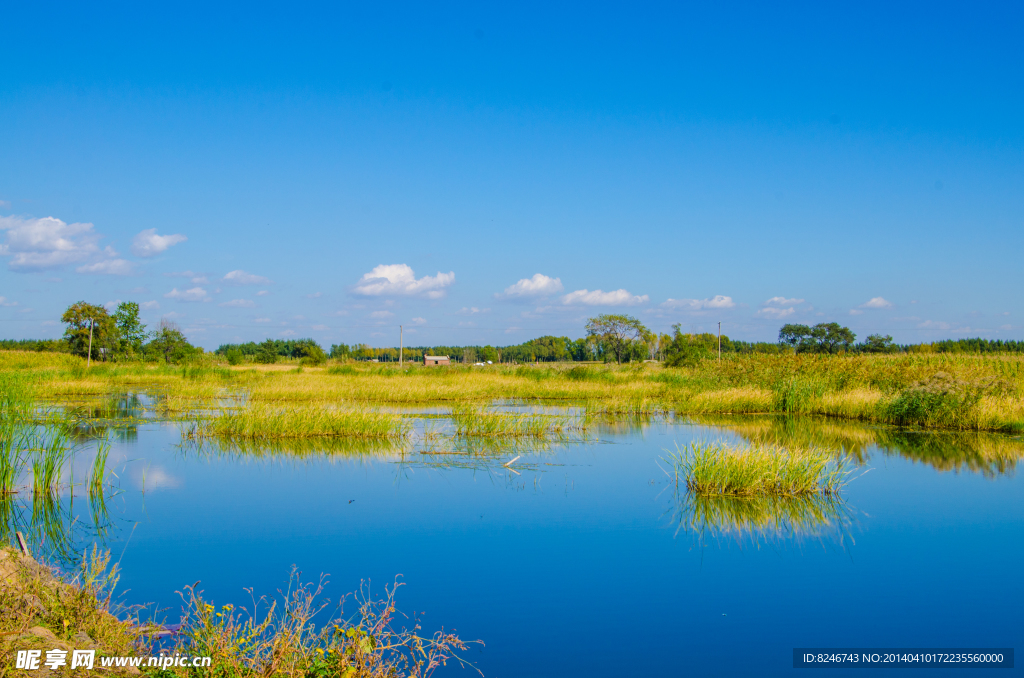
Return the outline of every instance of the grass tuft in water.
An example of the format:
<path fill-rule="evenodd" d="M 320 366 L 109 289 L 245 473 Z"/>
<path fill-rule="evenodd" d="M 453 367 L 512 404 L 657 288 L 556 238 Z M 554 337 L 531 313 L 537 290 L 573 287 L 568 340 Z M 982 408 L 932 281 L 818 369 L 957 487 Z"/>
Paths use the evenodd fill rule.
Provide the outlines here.
<path fill-rule="evenodd" d="M 745 448 L 731 447 L 721 443 L 706 443 L 694 442 L 684 450 L 678 450 L 668 458 L 675 469 L 677 485 L 681 477 L 690 492 L 701 495 L 746 496 L 778 496 L 785 497 L 819 494 L 829 496 L 838 494 L 842 487 L 845 474 L 840 463 L 827 453 L 812 450 L 792 452 L 780 447 L 767 445 Z"/>

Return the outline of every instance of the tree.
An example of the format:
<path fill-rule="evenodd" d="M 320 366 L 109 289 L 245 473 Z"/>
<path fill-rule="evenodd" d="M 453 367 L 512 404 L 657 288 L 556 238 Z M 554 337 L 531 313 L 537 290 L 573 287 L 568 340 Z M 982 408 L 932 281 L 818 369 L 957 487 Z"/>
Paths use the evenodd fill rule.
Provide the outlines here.
<path fill-rule="evenodd" d="M 279 355 L 275 341 L 269 338 L 261 343 L 255 356 L 255 362 L 261 364 L 272 364 L 277 362 Z"/>
<path fill-rule="evenodd" d="M 113 343 L 117 342 L 117 328 L 114 320 L 103 307 L 92 305 L 80 300 L 68 308 L 62 316 L 61 320 L 68 325 L 64 334 L 64 338 L 71 348 L 72 353 L 85 357 L 89 354 L 90 340 L 90 327 L 92 331 L 91 347 L 93 359 L 100 355 L 99 348 L 111 348 Z"/>
<path fill-rule="evenodd" d="M 665 347 L 665 366 L 670 367 L 694 366 L 702 360 L 712 358 L 717 350 L 718 336 L 709 333 L 695 334 L 683 334 L 681 330 L 681 324 L 676 323 L 673 327 L 674 333 L 670 343 Z M 726 345 L 728 338 L 723 336 L 723 345 Z"/>
<path fill-rule="evenodd" d="M 642 337 L 649 334 L 649 330 L 637 319 L 627 315 L 604 314 L 588 320 L 586 327 L 587 335 L 597 338 L 615 358 L 617 363 L 621 363 L 623 358 L 628 357 L 634 344 Z"/>
<path fill-rule="evenodd" d="M 821 352 L 832 354 L 842 350 L 849 350 L 855 341 L 856 336 L 849 328 L 840 326 L 838 323 L 823 323 L 815 325 L 812 329 L 812 337 L 817 343 L 820 348 Z"/>
<path fill-rule="evenodd" d="M 148 360 L 162 361 L 173 364 L 186 361 L 197 355 L 202 353 L 202 349 L 191 345 L 175 323 L 165 320 L 161 320 L 160 329 L 152 333 L 150 341 L 143 346 L 143 355 Z"/>
<path fill-rule="evenodd" d="M 327 356 L 321 347 L 314 342 L 303 343 L 300 349 L 300 364 L 317 366 L 322 364 L 327 360 Z"/>
<path fill-rule="evenodd" d="M 858 347 L 862 352 L 871 353 L 892 353 L 896 352 L 900 349 L 893 341 L 890 335 L 883 336 L 878 334 L 874 334 L 868 336 L 864 343 Z"/>
<path fill-rule="evenodd" d="M 117 307 L 113 317 L 118 333 L 119 353 L 126 355 L 141 353 L 143 344 L 147 337 L 146 326 L 139 321 L 139 305 L 134 302 L 122 302 Z"/>
<path fill-rule="evenodd" d="M 812 327 L 796 324 L 786 324 L 780 329 L 779 336 L 780 344 L 792 346 L 796 352 L 804 352 L 835 353 L 841 350 L 849 350 L 857 336 L 848 328 L 834 323 L 821 323 Z"/>

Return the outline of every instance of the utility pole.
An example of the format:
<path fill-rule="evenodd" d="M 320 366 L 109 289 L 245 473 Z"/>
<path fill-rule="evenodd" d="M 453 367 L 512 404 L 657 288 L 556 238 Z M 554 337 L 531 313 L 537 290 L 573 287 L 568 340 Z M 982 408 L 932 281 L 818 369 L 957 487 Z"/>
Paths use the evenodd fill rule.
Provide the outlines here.
<path fill-rule="evenodd" d="M 400 325 L 400 368 L 403 364 L 404 337 L 404 330 L 402 325 Z"/>
<path fill-rule="evenodd" d="M 718 323 L 718 362 L 721 363 L 721 320 Z"/>
<path fill-rule="evenodd" d="M 90 329 L 89 344 L 87 362 L 87 368 L 91 367 L 91 348 L 93 336 L 93 328 L 94 322 L 92 318 L 90 318 Z"/>

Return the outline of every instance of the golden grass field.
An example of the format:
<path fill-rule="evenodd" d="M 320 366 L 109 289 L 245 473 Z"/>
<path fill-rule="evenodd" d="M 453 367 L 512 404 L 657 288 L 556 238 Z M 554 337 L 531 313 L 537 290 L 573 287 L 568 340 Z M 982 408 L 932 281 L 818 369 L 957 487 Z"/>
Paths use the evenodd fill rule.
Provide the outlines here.
<path fill-rule="evenodd" d="M 0 350 L 0 375 L 24 382 L 42 400 L 88 400 L 131 390 L 144 390 L 161 395 L 168 412 L 184 412 L 227 396 L 244 396 L 251 405 L 369 407 L 484 405 L 511 401 L 539 404 L 580 404 L 590 411 L 612 414 L 644 414 L 667 411 L 686 415 L 788 413 L 881 423 L 894 422 L 893 403 L 938 374 L 974 399 L 964 403 L 942 400 L 944 393 L 919 407 L 908 423 L 924 427 L 1013 432 L 1024 431 L 1024 359 L 1014 356 L 974 356 L 959 354 L 853 356 L 795 355 L 734 355 L 686 368 L 667 369 L 655 364 L 592 366 L 559 365 L 430 368 L 367 363 L 311 368 L 287 364 L 230 367 L 209 357 L 201 364 L 182 367 L 139 364 L 95 364 L 88 370 L 83 359 L 65 355 Z M 925 410 L 941 405 L 938 415 Z"/>

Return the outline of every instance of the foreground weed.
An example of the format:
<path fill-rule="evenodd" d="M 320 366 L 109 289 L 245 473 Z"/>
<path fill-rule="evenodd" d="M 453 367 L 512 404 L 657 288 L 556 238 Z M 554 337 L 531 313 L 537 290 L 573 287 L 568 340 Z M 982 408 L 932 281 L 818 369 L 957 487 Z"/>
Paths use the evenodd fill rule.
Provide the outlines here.
<path fill-rule="evenodd" d="M 412 628 L 398 628 L 395 595 L 400 583 L 385 588 L 385 596 L 374 598 L 365 586 L 357 598 L 359 609 L 354 618 L 344 618 L 342 605 L 330 619 L 318 629 L 313 622 L 330 604 L 321 598 L 327 581 L 323 576 L 317 584 L 302 583 L 294 570 L 289 585 L 279 601 L 255 600 L 251 610 L 238 610 L 229 605 L 217 609 L 192 587 L 186 587 L 182 595 L 186 612 L 175 651 L 193 656 L 211 656 L 215 675 L 345 678 L 425 678 L 450 661 L 466 666 L 473 666 L 458 655 L 467 650 L 467 644 L 456 635 L 442 630 L 429 637 L 419 636 L 421 626 L 412 619 Z M 208 676 L 210 669 L 175 668 L 165 673 L 183 676 Z"/>

